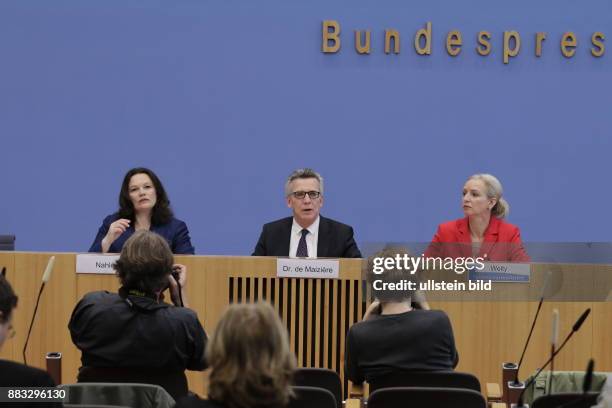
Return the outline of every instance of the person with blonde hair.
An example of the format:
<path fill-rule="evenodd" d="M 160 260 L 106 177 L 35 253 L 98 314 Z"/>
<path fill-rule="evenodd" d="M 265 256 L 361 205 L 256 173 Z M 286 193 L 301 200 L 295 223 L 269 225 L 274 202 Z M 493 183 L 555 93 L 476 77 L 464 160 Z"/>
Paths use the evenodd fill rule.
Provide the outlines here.
<path fill-rule="evenodd" d="M 529 262 L 529 258 L 522 244 L 519 228 L 503 220 L 509 213 L 509 204 L 503 197 L 503 188 L 498 179 L 492 174 L 474 174 L 465 182 L 462 194 L 462 205 L 464 218 L 440 224 L 425 254 L 428 257 L 482 257 L 485 261 L 508 262 Z"/>
<path fill-rule="evenodd" d="M 290 349 L 286 330 L 274 309 L 267 303 L 260 302 L 255 304 L 235 304 L 230 306 L 222 316 L 208 344 L 206 357 L 211 369 L 209 378 L 208 399 L 202 400 L 195 396 L 186 397 L 178 403 L 177 407 L 252 408 L 280 408 L 287 405 L 292 394 L 291 385 L 296 364 L 294 355 Z"/>

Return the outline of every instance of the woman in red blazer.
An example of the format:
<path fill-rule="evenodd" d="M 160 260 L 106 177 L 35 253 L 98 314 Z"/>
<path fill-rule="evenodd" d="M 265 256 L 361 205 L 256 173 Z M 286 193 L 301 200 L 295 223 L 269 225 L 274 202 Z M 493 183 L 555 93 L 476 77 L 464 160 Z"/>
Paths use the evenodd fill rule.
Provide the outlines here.
<path fill-rule="evenodd" d="M 462 204 L 465 217 L 461 219 L 440 224 L 425 254 L 428 257 L 483 257 L 485 261 L 508 262 L 529 262 L 529 257 L 522 245 L 519 228 L 502 220 L 509 212 L 509 204 L 502 197 L 503 190 L 501 184 L 497 178 L 489 174 L 477 174 L 470 177 L 464 185 Z"/>

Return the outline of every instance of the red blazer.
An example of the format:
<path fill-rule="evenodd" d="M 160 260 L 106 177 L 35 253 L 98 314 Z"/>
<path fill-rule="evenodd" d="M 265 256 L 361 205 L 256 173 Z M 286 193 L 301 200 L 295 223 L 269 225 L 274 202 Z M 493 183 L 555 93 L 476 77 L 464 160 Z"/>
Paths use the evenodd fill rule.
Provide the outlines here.
<path fill-rule="evenodd" d="M 485 232 L 483 241 L 478 256 L 483 257 L 486 261 L 501 262 L 527 262 L 531 261 L 522 244 L 519 228 L 498 218 L 492 216 Z M 471 236 L 469 228 L 468 217 L 440 224 L 437 231 L 425 253 L 426 257 L 449 257 L 453 258 L 462 257 L 473 257 Z"/>

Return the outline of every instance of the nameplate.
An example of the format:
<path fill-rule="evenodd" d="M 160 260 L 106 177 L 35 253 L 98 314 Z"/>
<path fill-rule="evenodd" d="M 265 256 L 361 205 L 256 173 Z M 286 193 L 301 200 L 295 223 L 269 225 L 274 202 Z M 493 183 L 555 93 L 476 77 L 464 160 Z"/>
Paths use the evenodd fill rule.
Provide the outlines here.
<path fill-rule="evenodd" d="M 290 278 L 310 278 L 333 279 L 339 279 L 339 260 L 299 259 L 291 259 L 279 258 L 277 261 L 277 277 Z"/>
<path fill-rule="evenodd" d="M 469 280 L 490 280 L 496 282 L 530 282 L 531 266 L 529 263 L 510 263 L 488 262 L 484 262 L 484 268 L 479 270 L 473 269 L 469 271 Z"/>
<path fill-rule="evenodd" d="M 78 254 L 76 258 L 76 273 L 93 274 L 116 274 L 112 266 L 119 258 L 119 255 L 84 254 Z"/>

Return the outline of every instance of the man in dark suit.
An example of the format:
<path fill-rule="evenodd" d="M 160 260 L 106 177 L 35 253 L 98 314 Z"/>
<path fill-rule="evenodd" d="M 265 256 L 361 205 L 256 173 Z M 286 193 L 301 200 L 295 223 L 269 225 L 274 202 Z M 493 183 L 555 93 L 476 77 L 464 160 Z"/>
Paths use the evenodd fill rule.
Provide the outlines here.
<path fill-rule="evenodd" d="M 289 177 L 285 185 L 285 193 L 288 207 L 292 209 L 293 216 L 265 224 L 253 253 L 254 256 L 282 256 L 315 258 L 319 257 L 352 258 L 360 258 L 361 254 L 353 237 L 353 229 L 349 226 L 325 217 L 320 216 L 319 212 L 323 204 L 323 179 L 318 173 L 308 168 L 295 170 Z"/>

